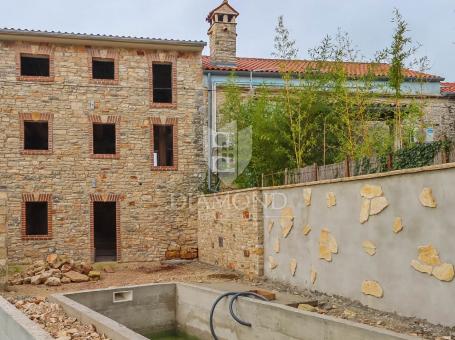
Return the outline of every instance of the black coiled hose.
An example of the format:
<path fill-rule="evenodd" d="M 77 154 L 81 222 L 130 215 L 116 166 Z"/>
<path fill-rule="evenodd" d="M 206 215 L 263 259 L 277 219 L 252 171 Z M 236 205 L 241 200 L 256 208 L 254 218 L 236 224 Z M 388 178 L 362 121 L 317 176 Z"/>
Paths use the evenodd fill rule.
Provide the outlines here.
<path fill-rule="evenodd" d="M 222 299 L 229 296 L 233 296 L 230 302 L 229 306 L 229 310 L 231 315 L 235 321 L 244 326 L 251 327 L 251 323 L 243 321 L 236 316 L 233 310 L 233 305 L 237 298 L 242 296 L 247 297 L 254 297 L 261 300 L 266 301 L 264 297 L 255 293 L 249 292 L 227 292 L 218 297 L 213 304 L 210 312 L 210 316 L 209 320 L 210 328 L 211 333 L 214 340 L 218 340 L 214 329 L 213 322 L 214 312 L 217 305 Z"/>

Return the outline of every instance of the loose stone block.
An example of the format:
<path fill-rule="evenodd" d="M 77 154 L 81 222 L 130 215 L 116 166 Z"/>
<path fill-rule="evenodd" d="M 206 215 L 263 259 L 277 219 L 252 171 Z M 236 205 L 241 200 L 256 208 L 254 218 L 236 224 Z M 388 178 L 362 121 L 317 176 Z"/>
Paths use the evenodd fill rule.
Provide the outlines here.
<path fill-rule="evenodd" d="M 455 275 L 454 268 L 453 264 L 444 263 L 440 265 L 434 268 L 433 267 L 432 275 L 436 278 L 441 281 L 449 282 L 453 280 Z"/>
<path fill-rule="evenodd" d="M 368 255 L 372 256 L 376 254 L 376 247 L 373 242 L 372 242 L 368 240 L 362 243 L 362 246 L 364 250 Z"/>
<path fill-rule="evenodd" d="M 297 267 L 297 260 L 293 258 L 292 260 L 291 258 L 290 265 L 290 271 L 292 276 L 296 276 L 295 275 Z"/>
<path fill-rule="evenodd" d="M 403 227 L 402 221 L 401 217 L 396 217 L 393 224 L 393 231 L 396 233 L 398 233 L 402 231 Z"/>
<path fill-rule="evenodd" d="M 412 260 L 411 262 L 411 266 L 416 270 L 422 273 L 425 273 L 431 275 L 433 269 L 432 266 L 427 265 L 425 264 L 421 264 L 420 262 L 416 260 Z"/>
<path fill-rule="evenodd" d="M 365 199 L 363 200 L 362 201 L 360 215 L 359 222 L 362 224 L 368 221 L 370 212 L 370 200 L 366 199 Z"/>
<path fill-rule="evenodd" d="M 327 205 L 328 208 L 332 207 L 336 205 L 336 197 L 334 193 L 333 192 L 329 192 L 326 197 Z"/>
<path fill-rule="evenodd" d="M 362 283 L 362 288 L 361 286 L 362 293 L 366 295 L 370 295 L 378 298 L 382 298 L 384 294 L 381 286 L 378 282 L 374 281 L 369 281 L 367 280 Z"/>
<path fill-rule="evenodd" d="M 430 188 L 424 188 L 419 196 L 419 199 L 421 203 L 424 207 L 435 208 L 437 206 L 435 198 L 433 196 L 432 189 Z"/>
<path fill-rule="evenodd" d="M 378 185 L 373 185 L 365 184 L 361 189 L 361 196 L 365 198 L 370 199 L 384 195 L 383 194 L 382 187 Z"/>
<path fill-rule="evenodd" d="M 370 216 L 380 214 L 389 204 L 386 198 L 384 197 L 377 197 L 371 200 L 370 211 Z"/>
<path fill-rule="evenodd" d="M 304 236 L 308 236 L 312 229 L 310 225 L 305 225 L 303 229 L 303 232 Z"/>
<path fill-rule="evenodd" d="M 320 258 L 330 262 L 332 261 L 332 254 L 334 254 L 338 253 L 338 248 L 336 240 L 330 233 L 328 229 L 322 229 L 320 234 L 319 247 L 319 252 Z"/>
<path fill-rule="evenodd" d="M 306 206 L 311 206 L 312 190 L 311 188 L 305 188 L 303 192 L 304 200 L 305 207 Z"/>
<path fill-rule="evenodd" d="M 420 262 L 431 266 L 436 266 L 441 264 L 441 263 L 438 252 L 432 245 L 426 245 L 424 246 L 420 246 L 418 249 L 418 258 Z"/>
<path fill-rule="evenodd" d="M 298 307 L 299 310 L 302 310 L 308 312 L 317 312 L 317 308 L 308 304 L 299 304 Z"/>

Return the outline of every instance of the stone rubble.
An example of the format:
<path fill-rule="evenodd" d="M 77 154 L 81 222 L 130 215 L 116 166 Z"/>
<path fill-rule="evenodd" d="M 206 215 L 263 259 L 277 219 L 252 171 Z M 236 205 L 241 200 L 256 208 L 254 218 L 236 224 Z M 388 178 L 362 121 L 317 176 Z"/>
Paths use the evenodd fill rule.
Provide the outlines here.
<path fill-rule="evenodd" d="M 35 285 L 60 286 L 61 284 L 85 282 L 92 280 L 101 280 L 101 273 L 98 271 L 94 271 L 92 266 L 90 264 L 83 262 L 76 262 L 64 255 L 50 254 L 46 258 L 46 260 L 38 260 L 26 268 L 23 272 L 17 273 L 10 279 L 9 284 L 14 285 L 30 284 Z"/>
<path fill-rule="evenodd" d="M 26 297 L 24 298 L 8 298 L 8 301 L 33 321 L 37 323 L 47 331 L 52 336 L 58 340 L 87 340 L 91 339 L 108 340 L 109 338 L 103 334 L 97 333 L 95 326 L 82 323 L 75 318 L 70 316 L 65 313 L 60 305 L 53 303 L 51 303 L 42 297 Z"/>

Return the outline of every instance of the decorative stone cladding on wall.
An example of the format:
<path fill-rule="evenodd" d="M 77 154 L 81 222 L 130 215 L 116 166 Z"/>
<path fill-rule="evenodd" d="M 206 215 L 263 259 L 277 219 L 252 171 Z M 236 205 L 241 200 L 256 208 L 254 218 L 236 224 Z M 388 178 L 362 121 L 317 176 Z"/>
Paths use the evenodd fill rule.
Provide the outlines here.
<path fill-rule="evenodd" d="M 202 85 L 201 54 L 196 52 L 170 52 L 153 50 L 147 51 L 133 49 L 63 45 L 44 46 L 39 44 L 0 42 L 0 157 L 0 171 L 2 175 L 2 184 L 8 192 L 8 255 L 11 262 L 28 263 L 51 252 L 64 253 L 76 259 L 90 260 L 91 249 L 90 220 L 90 195 L 120 195 L 120 239 L 121 262 L 164 260 L 167 248 L 183 248 L 195 255 L 197 211 L 185 203 L 191 194 L 196 194 L 206 168 L 203 153 L 203 129 L 206 119 L 206 107 Z M 24 240 L 21 236 L 21 205 L 23 193 L 52 194 L 52 238 L 48 240 Z M 174 171 L 152 171 L 152 154 L 150 137 L 150 122 L 155 116 L 163 120 L 171 119 L 176 122 L 178 146 L 178 168 Z M 175 64 L 174 81 L 176 102 L 166 107 L 153 107 L 150 102 L 150 60 L 148 56 L 152 54 L 161 60 L 173 60 Z M 52 116 L 52 154 L 22 154 L 20 119 L 43 115 Z M 118 126 L 118 151 L 114 158 L 93 158 L 91 152 L 91 121 L 111 121 L 113 116 Z M 52 54 L 52 77 L 44 82 L 19 78 L 16 66 L 17 56 L 20 51 L 42 54 L 47 51 Z M 118 73 L 114 82 L 95 82 L 91 80 L 90 55 L 105 57 L 114 56 Z"/>
<path fill-rule="evenodd" d="M 342 296 L 358 301 L 373 308 L 424 319 L 449 326 L 455 326 L 455 317 L 452 312 L 455 301 L 455 287 L 454 274 L 455 254 L 453 250 L 455 224 L 452 217 L 455 198 L 452 188 L 455 184 L 455 162 L 444 165 L 396 171 L 379 175 L 370 175 L 351 178 L 272 188 L 263 188 L 263 194 L 273 196 L 274 203 L 269 207 L 264 208 L 264 226 L 274 222 L 275 226 L 270 232 L 266 229 L 264 237 L 265 277 L 294 286 Z M 282 232 L 287 225 L 283 216 L 287 216 L 292 226 L 286 237 Z M 332 202 L 329 206 L 329 198 L 337 198 Z M 279 242 L 279 252 L 275 246 Z"/>
<path fill-rule="evenodd" d="M 453 211 L 455 196 L 452 189 L 455 185 L 455 163 L 441 165 L 303 184 L 228 192 L 199 197 L 199 219 L 198 242 L 201 261 L 251 274 L 261 275 L 262 270 L 248 270 L 248 268 L 262 268 L 260 261 L 264 260 L 264 275 L 269 279 L 298 287 L 347 297 L 374 308 L 397 313 L 401 315 L 427 319 L 431 322 L 453 327 L 455 323 L 453 308 L 455 304 L 455 253 L 452 248 L 455 241 Z M 243 202 L 252 197 L 264 204 L 248 208 L 254 219 L 250 221 L 242 215 L 244 208 L 236 209 L 230 202 L 236 201 Z M 260 249 L 264 239 L 264 256 L 252 257 L 251 249 Z M 249 259 L 242 256 L 243 250 L 251 250 Z"/>
<path fill-rule="evenodd" d="M 199 261 L 235 270 L 251 276 L 263 276 L 263 216 L 262 194 L 260 190 L 253 189 L 244 191 L 232 192 L 200 196 L 198 202 L 198 239 Z"/>

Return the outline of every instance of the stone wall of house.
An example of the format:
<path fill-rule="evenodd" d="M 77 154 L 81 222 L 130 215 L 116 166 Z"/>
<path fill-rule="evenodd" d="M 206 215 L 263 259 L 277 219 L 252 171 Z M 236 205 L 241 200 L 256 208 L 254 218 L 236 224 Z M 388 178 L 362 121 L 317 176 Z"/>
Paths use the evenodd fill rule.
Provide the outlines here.
<path fill-rule="evenodd" d="M 201 196 L 198 201 L 198 241 L 199 261 L 238 271 L 250 276 L 263 275 L 263 243 L 262 194 L 260 190 L 252 189 L 253 190 L 237 191 Z"/>
<path fill-rule="evenodd" d="M 7 208 L 7 194 L 4 192 L 0 192 L 0 290 L 5 286 L 7 278 L 8 265 L 7 252 L 6 234 L 7 230 L 6 228 Z"/>
<path fill-rule="evenodd" d="M 453 98 L 442 97 L 440 98 L 427 100 L 425 112 L 426 112 L 425 120 L 428 125 L 434 127 L 435 131 L 435 139 L 440 140 L 445 138 L 449 140 L 455 141 L 455 99 Z"/>
<path fill-rule="evenodd" d="M 90 48 L 83 46 L 33 44 L 8 42 L 0 42 L 0 150 L 0 171 L 3 185 L 8 193 L 8 255 L 11 261 L 27 263 L 50 252 L 65 253 L 76 259 L 90 260 L 93 252 L 90 213 L 92 200 L 117 200 L 120 205 L 118 244 L 119 260 L 123 262 L 136 261 L 156 261 L 164 259 L 168 249 L 183 249 L 182 254 L 194 256 L 196 244 L 196 224 L 188 222 L 197 220 L 196 211 L 191 211 L 188 204 L 183 204 L 191 193 L 196 193 L 205 171 L 203 152 L 203 129 L 206 118 L 206 105 L 202 87 L 201 54 L 196 52 L 173 52 L 116 48 Z M 51 202 L 52 237 L 45 240 L 23 238 L 21 227 L 23 194 L 33 194 L 24 197 L 44 197 Z M 151 120 L 176 124 L 177 158 L 178 162 L 177 171 L 152 170 Z M 177 70 L 174 80 L 176 103 L 166 107 L 152 106 L 150 102 L 150 66 L 152 61 L 173 60 Z M 21 118 L 52 120 L 52 152 L 48 154 L 26 154 L 22 153 Z M 24 50 L 33 53 L 43 52 L 52 54 L 54 80 L 50 81 L 28 81 L 17 78 L 16 53 Z M 91 121 L 117 121 L 118 151 L 115 159 L 101 159 L 90 157 Z M 118 80 L 112 83 L 96 83 L 91 80 L 90 68 L 93 51 L 100 56 L 113 56 L 118 62 Z"/>

